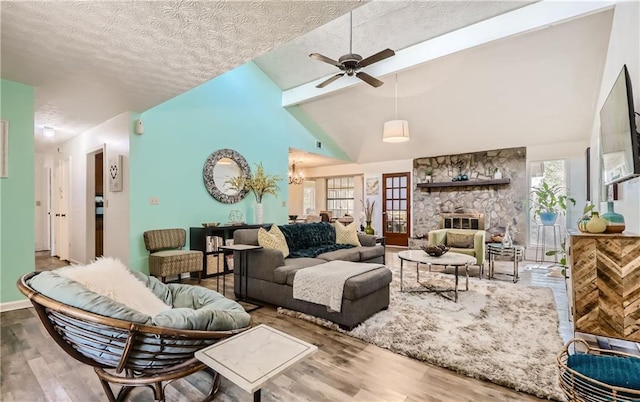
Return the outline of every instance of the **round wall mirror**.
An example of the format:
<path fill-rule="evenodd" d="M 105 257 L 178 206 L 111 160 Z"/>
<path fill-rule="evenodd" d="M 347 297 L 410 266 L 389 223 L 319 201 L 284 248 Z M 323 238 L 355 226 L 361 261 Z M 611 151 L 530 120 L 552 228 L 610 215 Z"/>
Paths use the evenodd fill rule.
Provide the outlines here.
<path fill-rule="evenodd" d="M 203 178 L 205 187 L 212 197 L 221 202 L 230 204 L 238 202 L 246 196 L 247 191 L 243 189 L 239 191 L 234 189 L 226 182 L 230 179 L 242 175 L 249 178 L 250 172 L 250 168 L 243 156 L 236 151 L 231 149 L 220 149 L 211 154 L 206 160 L 203 169 Z"/>

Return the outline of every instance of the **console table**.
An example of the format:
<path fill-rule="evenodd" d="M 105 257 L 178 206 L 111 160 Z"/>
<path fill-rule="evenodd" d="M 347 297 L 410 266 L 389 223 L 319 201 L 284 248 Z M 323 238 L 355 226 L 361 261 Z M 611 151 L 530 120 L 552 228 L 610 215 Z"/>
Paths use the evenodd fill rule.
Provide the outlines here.
<path fill-rule="evenodd" d="M 575 331 L 584 333 L 628 340 L 636 342 L 640 341 L 640 234 L 594 234 L 569 231 L 568 246 L 568 258 L 571 280 L 569 284 L 571 288 L 568 292 Z"/>
<path fill-rule="evenodd" d="M 214 255 L 214 256 L 223 255 L 224 257 L 224 252 L 217 250 L 207 250 L 207 236 L 217 236 L 222 237 L 224 246 L 227 239 L 233 239 L 233 233 L 239 229 L 256 229 L 262 227 L 269 228 L 272 224 L 268 223 L 266 224 L 255 224 L 249 225 L 245 224 L 237 225 L 224 225 L 208 227 L 190 227 L 190 241 L 189 246 L 191 250 L 198 250 L 203 252 L 203 265 L 202 278 L 208 278 L 233 272 L 229 268 L 226 259 L 223 263 L 223 269 L 220 273 L 216 268 L 216 273 L 207 273 L 207 256 Z"/>

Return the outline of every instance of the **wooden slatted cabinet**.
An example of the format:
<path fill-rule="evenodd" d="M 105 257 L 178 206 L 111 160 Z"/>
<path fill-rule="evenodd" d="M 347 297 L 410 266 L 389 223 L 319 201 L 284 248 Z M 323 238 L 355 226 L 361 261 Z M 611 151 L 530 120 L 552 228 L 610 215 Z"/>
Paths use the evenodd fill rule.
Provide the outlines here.
<path fill-rule="evenodd" d="M 569 250 L 568 255 L 571 272 L 571 290 L 570 295 L 572 299 L 574 331 L 578 332 L 628 340 L 636 342 L 640 341 L 640 234 L 592 234 L 569 231 Z"/>

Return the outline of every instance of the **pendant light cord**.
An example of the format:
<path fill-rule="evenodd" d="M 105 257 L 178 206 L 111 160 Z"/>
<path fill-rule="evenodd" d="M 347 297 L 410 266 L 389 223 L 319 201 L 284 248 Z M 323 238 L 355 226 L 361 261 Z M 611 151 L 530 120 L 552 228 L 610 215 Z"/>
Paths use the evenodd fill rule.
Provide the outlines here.
<path fill-rule="evenodd" d="M 397 121 L 398 117 L 398 112 L 397 114 L 398 108 L 398 88 L 397 73 L 395 76 L 395 118 Z"/>

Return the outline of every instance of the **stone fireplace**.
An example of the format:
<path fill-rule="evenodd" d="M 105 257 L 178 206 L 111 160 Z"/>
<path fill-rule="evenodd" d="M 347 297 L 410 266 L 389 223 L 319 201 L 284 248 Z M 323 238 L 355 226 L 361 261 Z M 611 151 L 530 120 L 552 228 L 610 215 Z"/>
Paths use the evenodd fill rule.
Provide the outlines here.
<path fill-rule="evenodd" d="M 477 229 L 484 229 L 490 234 L 503 233 L 507 224 L 511 226 L 514 242 L 524 245 L 526 236 L 525 208 L 528 191 L 526 179 L 526 148 L 510 148 L 472 153 L 419 158 L 414 160 L 413 182 L 414 186 L 413 228 L 415 237 L 423 237 L 431 230 L 449 226 L 454 227 Z M 451 181 L 461 175 L 466 175 L 467 181 Z M 496 170 L 500 171 L 502 178 L 498 180 L 493 176 Z M 427 173 L 431 173 L 430 180 Z"/>
<path fill-rule="evenodd" d="M 485 229 L 484 222 L 484 214 L 480 213 L 440 213 L 440 228 L 469 229 Z"/>

